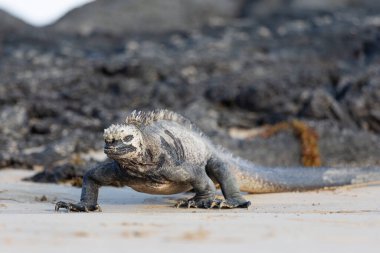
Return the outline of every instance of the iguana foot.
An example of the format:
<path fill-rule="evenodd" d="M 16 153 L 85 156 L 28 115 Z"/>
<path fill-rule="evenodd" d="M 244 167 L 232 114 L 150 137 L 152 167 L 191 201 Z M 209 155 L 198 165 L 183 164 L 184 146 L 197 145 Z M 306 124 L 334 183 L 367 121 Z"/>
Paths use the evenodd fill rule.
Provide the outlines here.
<path fill-rule="evenodd" d="M 244 200 L 228 199 L 226 200 L 221 201 L 217 207 L 220 209 L 225 209 L 230 208 L 228 209 L 237 208 L 248 208 L 251 204 L 251 202 L 243 199 Z"/>
<path fill-rule="evenodd" d="M 94 205 L 87 205 L 84 203 L 80 202 L 76 204 L 60 201 L 56 203 L 55 207 L 55 211 L 58 212 L 60 208 L 64 208 L 65 209 L 69 212 L 88 212 L 97 211 L 101 212 L 102 211 L 99 205 L 98 204 Z"/>
<path fill-rule="evenodd" d="M 202 208 L 209 209 L 219 205 L 221 201 L 222 200 L 214 199 L 198 199 L 193 198 L 186 200 L 186 199 L 178 201 L 175 206 L 177 208 L 181 207 L 186 208 Z"/>

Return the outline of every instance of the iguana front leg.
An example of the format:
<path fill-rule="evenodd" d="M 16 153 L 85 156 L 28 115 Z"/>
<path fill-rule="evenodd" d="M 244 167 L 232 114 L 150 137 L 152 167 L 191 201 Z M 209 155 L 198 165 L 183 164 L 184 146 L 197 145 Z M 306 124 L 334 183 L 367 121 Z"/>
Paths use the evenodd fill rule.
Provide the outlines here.
<path fill-rule="evenodd" d="M 251 202 L 244 199 L 241 193 L 237 182 L 234 176 L 228 167 L 228 164 L 222 160 L 218 158 L 211 158 L 208 162 L 206 166 L 206 170 L 209 175 L 213 178 L 220 184 L 223 195 L 224 195 L 225 201 L 221 201 L 218 205 L 219 208 L 248 208 L 251 204 Z"/>
<path fill-rule="evenodd" d="M 78 212 L 101 211 L 100 207 L 97 203 L 99 188 L 102 186 L 110 185 L 119 186 L 123 185 L 122 181 L 122 177 L 120 173 L 120 168 L 115 161 L 103 163 L 92 169 L 86 172 L 83 178 L 82 192 L 81 195 L 80 202 L 76 203 L 71 203 L 60 201 L 56 203 L 55 207 L 55 211 L 59 211 L 60 207 L 66 209 L 69 211 Z"/>

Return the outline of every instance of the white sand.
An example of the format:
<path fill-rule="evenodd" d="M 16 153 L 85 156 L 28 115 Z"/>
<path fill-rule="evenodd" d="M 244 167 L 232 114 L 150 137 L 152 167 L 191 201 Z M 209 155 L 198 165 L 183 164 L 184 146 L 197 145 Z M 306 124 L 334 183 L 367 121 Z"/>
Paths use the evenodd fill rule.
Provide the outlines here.
<path fill-rule="evenodd" d="M 28 170 L 0 170 L 0 253 L 17 252 L 117 252 L 192 252 L 196 253 L 211 252 L 281 252 L 380 252 L 380 185 L 375 185 L 355 188 L 351 187 L 315 192 L 250 195 L 246 197 L 254 204 L 247 210 L 215 210 L 177 209 L 172 207 L 175 199 L 189 195 L 165 196 L 156 196 L 139 193 L 127 188 L 101 188 L 99 203 L 103 209 L 103 213 L 54 213 L 54 202 L 58 200 L 79 201 L 80 189 L 67 186 L 48 184 L 38 184 L 20 181 L 20 179 L 34 173 Z M 45 195 L 48 201 L 37 200 Z"/>

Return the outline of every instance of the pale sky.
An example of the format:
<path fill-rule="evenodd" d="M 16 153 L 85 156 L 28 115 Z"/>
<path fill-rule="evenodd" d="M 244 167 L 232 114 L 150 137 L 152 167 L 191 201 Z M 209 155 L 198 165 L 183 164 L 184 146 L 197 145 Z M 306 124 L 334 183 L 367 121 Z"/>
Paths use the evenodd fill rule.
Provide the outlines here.
<path fill-rule="evenodd" d="M 61 17 L 65 14 L 70 10 L 74 8 L 82 5 L 86 3 L 94 1 L 95 0 L 0 0 L 0 8 L 25 21 L 26 22 L 35 26 L 42 26 L 47 25 L 52 23 Z"/>

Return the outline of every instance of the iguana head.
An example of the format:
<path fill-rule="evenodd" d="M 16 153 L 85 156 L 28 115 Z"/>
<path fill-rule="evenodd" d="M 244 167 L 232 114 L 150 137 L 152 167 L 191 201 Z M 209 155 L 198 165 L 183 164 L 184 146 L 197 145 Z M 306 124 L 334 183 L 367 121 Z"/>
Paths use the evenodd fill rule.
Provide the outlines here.
<path fill-rule="evenodd" d="M 117 160 L 119 159 L 135 161 L 137 162 L 141 160 L 144 153 L 143 150 L 143 137 L 141 132 L 136 126 L 123 124 L 121 125 L 112 125 L 108 128 L 104 130 L 104 135 L 103 135 L 105 142 L 104 151 L 106 155 L 112 159 Z"/>

